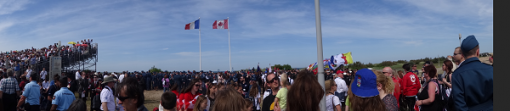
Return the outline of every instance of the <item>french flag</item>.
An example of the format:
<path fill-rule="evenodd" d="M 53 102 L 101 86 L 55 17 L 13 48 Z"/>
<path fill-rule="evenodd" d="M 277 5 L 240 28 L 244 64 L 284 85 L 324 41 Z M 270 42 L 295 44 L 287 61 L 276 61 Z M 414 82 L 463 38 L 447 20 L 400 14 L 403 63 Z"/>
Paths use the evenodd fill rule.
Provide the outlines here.
<path fill-rule="evenodd" d="M 200 19 L 196 20 L 196 21 L 186 24 L 185 29 L 186 30 L 195 29 L 199 29 L 200 23 Z"/>
<path fill-rule="evenodd" d="M 216 20 L 213 24 L 213 29 L 228 29 L 228 19 L 223 19 L 225 20 Z"/>

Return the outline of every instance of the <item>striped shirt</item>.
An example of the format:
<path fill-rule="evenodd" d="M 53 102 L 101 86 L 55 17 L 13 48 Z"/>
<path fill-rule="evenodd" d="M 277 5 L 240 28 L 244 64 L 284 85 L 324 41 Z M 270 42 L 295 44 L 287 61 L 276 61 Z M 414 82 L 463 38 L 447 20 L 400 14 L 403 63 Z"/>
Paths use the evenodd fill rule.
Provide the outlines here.
<path fill-rule="evenodd" d="M 14 94 L 17 92 L 15 91 L 20 91 L 20 88 L 19 88 L 17 80 L 11 77 L 3 79 L 1 81 L 0 91 L 4 92 L 3 93 L 10 94 Z"/>

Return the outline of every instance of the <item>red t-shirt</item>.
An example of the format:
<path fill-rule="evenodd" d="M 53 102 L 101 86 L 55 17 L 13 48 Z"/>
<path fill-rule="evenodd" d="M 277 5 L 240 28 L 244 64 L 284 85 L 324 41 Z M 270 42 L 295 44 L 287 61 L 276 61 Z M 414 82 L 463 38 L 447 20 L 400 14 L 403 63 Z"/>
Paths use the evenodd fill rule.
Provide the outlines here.
<path fill-rule="evenodd" d="M 172 92 L 178 97 L 179 97 L 179 94 L 177 90 L 173 90 L 170 92 Z M 179 98 L 177 98 L 177 99 L 178 99 Z"/>
<path fill-rule="evenodd" d="M 394 90 L 394 94 L 393 94 L 395 97 L 397 101 L 398 101 L 401 93 L 400 86 L 400 79 L 395 79 L 397 78 L 392 77 L 394 84 L 394 88 L 395 86 Z M 399 102 L 398 102 L 397 103 L 398 107 L 400 107 L 399 104 Z"/>
<path fill-rule="evenodd" d="M 417 75 L 411 72 L 406 72 L 408 73 L 404 75 L 401 86 L 402 94 L 405 96 L 415 96 L 418 92 L 421 87 L 420 81 Z"/>
<path fill-rule="evenodd" d="M 179 97 L 176 108 L 181 109 L 182 106 L 185 106 L 187 110 L 188 111 L 193 111 L 193 109 L 195 102 L 199 95 L 201 95 L 197 90 L 196 95 L 194 95 L 190 92 L 180 94 Z"/>
<path fill-rule="evenodd" d="M 27 83 L 27 81 L 22 80 L 19 85 L 20 88 L 23 89 Z"/>

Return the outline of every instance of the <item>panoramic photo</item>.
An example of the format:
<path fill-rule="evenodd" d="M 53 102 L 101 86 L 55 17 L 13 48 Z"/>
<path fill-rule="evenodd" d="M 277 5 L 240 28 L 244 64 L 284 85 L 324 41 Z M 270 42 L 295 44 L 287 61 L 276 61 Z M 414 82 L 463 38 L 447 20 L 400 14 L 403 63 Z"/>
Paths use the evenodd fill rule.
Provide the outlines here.
<path fill-rule="evenodd" d="M 493 111 L 493 79 L 494 23 L 493 1 L 472 0 L 298 0 L 15 0 L 0 0 L 0 111 L 468 111 Z"/>

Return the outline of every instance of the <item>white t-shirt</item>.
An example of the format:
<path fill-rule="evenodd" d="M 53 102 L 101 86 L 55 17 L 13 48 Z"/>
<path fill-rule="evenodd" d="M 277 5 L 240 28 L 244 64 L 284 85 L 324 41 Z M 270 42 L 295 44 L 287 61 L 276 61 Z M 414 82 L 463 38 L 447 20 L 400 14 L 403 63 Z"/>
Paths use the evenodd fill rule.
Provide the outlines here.
<path fill-rule="evenodd" d="M 121 74 L 119 78 L 119 83 L 121 83 L 124 77 L 124 74 Z"/>
<path fill-rule="evenodd" d="M 289 82 L 292 86 L 293 82 L 293 78 L 292 80 L 289 76 L 288 78 Z"/>
<path fill-rule="evenodd" d="M 82 77 L 81 76 L 79 72 L 77 71 L 75 75 L 75 79 L 78 80 Z"/>
<path fill-rule="evenodd" d="M 348 90 L 348 88 L 345 81 L 343 79 L 339 77 L 335 78 L 334 80 L 337 85 L 337 87 L 336 92 L 339 93 L 344 92 Z"/>
<path fill-rule="evenodd" d="M 26 76 L 27 80 L 29 80 L 32 70 L 30 69 L 28 69 L 26 70 L 27 74 Z"/>
<path fill-rule="evenodd" d="M 44 80 L 45 80 L 45 76 L 47 75 L 47 71 L 41 71 L 41 72 L 40 76 L 41 74 L 41 79 Z"/>
<path fill-rule="evenodd" d="M 334 106 L 339 105 L 340 105 L 341 108 L 341 106 L 340 101 L 338 97 L 333 95 L 328 95 L 326 98 L 326 110 L 329 111 L 334 111 Z"/>
<path fill-rule="evenodd" d="M 110 87 L 106 86 L 104 87 L 109 89 L 104 89 L 101 91 L 100 98 L 101 103 L 106 102 L 108 110 L 111 111 L 115 111 L 115 102 L 114 100 L 115 98 L 113 94 L 110 90 L 113 90 Z M 104 110 L 102 106 L 101 105 L 100 110 Z"/>
<path fill-rule="evenodd" d="M 256 105 L 253 105 L 257 108 L 254 110 L 260 110 L 260 105 L 259 98 L 261 98 L 260 93 L 257 93 L 256 97 L 254 99 L 255 103 L 254 104 Z"/>
<path fill-rule="evenodd" d="M 43 81 L 42 83 L 43 89 L 48 89 L 50 85 L 50 82 L 48 81 Z"/>

